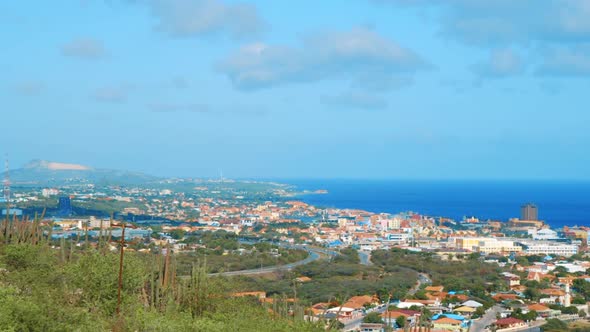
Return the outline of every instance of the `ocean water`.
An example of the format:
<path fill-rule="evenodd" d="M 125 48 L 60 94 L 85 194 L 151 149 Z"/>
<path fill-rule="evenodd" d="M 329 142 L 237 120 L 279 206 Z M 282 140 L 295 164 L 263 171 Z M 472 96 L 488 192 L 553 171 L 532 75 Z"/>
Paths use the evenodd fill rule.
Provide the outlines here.
<path fill-rule="evenodd" d="M 560 228 L 566 225 L 590 226 L 590 182 L 550 182 L 516 181 L 403 181 L 387 180 L 383 181 L 365 180 L 289 180 L 285 182 L 295 185 L 299 190 L 308 190 L 327 189 L 329 194 L 302 195 L 301 199 L 307 203 L 320 207 L 353 208 L 376 212 L 396 213 L 406 211 L 411 211 L 430 216 L 441 216 L 459 220 L 466 216 L 474 216 L 484 220 L 490 219 L 506 221 L 510 218 L 520 217 L 520 206 L 528 202 L 536 203 L 539 213 L 539 219 L 545 221 L 554 228 Z"/>

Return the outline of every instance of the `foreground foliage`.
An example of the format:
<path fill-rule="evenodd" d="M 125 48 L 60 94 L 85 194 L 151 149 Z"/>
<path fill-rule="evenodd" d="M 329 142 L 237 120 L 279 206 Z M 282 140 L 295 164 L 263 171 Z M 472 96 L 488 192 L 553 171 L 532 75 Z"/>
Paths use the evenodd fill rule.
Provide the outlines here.
<path fill-rule="evenodd" d="M 232 297 L 233 287 L 224 278 L 207 278 L 205 265 L 195 263 L 189 276 L 182 278 L 176 276 L 174 255 L 168 254 L 141 254 L 133 252 L 125 252 L 120 311 L 117 315 L 119 258 L 118 252 L 109 250 L 110 244 L 102 238 L 99 243 L 79 245 L 73 241 L 49 242 L 38 227 L 38 222 L 28 224 L 10 225 L 4 224 L 0 232 L 0 331 L 324 331 L 323 327 L 305 322 L 299 316 L 291 314 L 289 310 L 263 306 L 256 299 Z"/>

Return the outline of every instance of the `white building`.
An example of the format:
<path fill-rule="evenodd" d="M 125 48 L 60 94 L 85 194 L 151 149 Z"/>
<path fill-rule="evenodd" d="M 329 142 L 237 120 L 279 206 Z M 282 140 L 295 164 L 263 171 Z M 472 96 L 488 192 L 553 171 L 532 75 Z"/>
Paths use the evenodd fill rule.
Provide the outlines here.
<path fill-rule="evenodd" d="M 412 238 L 412 234 L 410 233 L 401 233 L 395 232 L 397 233 L 389 233 L 385 236 L 386 240 L 394 242 L 402 243 L 406 243 L 410 241 Z"/>
<path fill-rule="evenodd" d="M 565 268 L 566 268 L 569 273 L 584 272 L 587 270 L 584 266 L 578 264 L 568 263 L 563 263 L 559 262 L 561 263 L 556 263 L 556 266 L 561 266 Z"/>
<path fill-rule="evenodd" d="M 524 253 L 528 255 L 553 255 L 564 256 L 568 257 L 578 253 L 578 246 L 573 244 L 569 244 L 553 242 L 541 241 L 520 241 L 524 248 Z"/>
<path fill-rule="evenodd" d="M 519 246 L 513 241 L 508 240 L 488 239 L 484 241 L 480 241 L 478 245 L 475 249 L 479 252 L 485 253 L 486 254 L 497 253 L 520 252 L 523 248 Z"/>
<path fill-rule="evenodd" d="M 544 229 L 538 230 L 534 229 L 530 229 L 529 231 L 528 229 L 528 234 L 531 235 L 534 240 L 555 240 L 559 238 L 556 232 L 550 229 Z"/>
<path fill-rule="evenodd" d="M 454 240 L 456 248 L 489 254 L 492 253 L 499 253 L 520 252 L 523 248 L 513 241 L 514 240 L 504 238 L 486 237 L 463 237 L 461 238 L 455 238 Z"/>
<path fill-rule="evenodd" d="M 55 196 L 59 194 L 59 190 L 54 188 L 46 188 L 42 190 L 42 196 L 48 198 L 46 197 Z"/>
<path fill-rule="evenodd" d="M 401 226 L 401 220 L 398 218 L 395 218 L 387 220 L 388 224 L 388 228 L 391 229 L 399 229 Z"/>

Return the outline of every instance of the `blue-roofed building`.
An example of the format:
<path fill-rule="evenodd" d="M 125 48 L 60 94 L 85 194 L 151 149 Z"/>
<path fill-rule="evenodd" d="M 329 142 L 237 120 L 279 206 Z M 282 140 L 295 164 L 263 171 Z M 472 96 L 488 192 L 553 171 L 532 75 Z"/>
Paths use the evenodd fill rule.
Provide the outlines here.
<path fill-rule="evenodd" d="M 341 241 L 339 240 L 335 240 L 330 242 L 327 244 L 327 247 L 333 248 L 336 247 L 340 247 L 344 245 L 345 244 Z"/>

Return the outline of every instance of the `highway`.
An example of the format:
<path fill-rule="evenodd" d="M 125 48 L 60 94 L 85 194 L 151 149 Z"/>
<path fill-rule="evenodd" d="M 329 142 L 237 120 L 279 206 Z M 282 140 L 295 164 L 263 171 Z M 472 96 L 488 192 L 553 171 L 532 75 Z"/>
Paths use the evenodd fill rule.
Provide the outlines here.
<path fill-rule="evenodd" d="M 237 271 L 233 271 L 218 273 L 212 273 L 208 276 L 225 276 L 248 275 L 253 275 L 270 273 L 280 271 L 290 270 L 297 266 L 304 265 L 317 260 L 321 258 L 322 255 L 334 256 L 339 254 L 338 252 L 326 249 L 318 248 L 314 248 L 305 246 L 286 244 L 279 244 L 280 246 L 291 249 L 296 249 L 305 250 L 310 254 L 306 259 L 296 262 L 288 264 L 271 266 L 254 269 L 245 270 Z"/>
<path fill-rule="evenodd" d="M 343 324 L 344 322 L 344 328 L 341 330 L 346 331 L 355 331 L 359 328 L 361 323 L 362 323 L 364 317 L 361 317 L 353 319 L 346 321 L 342 321 Z M 367 314 L 373 311 L 381 314 L 385 312 L 387 310 L 387 306 L 386 305 L 382 305 L 373 309 L 370 309 L 366 312 Z"/>
<path fill-rule="evenodd" d="M 421 288 L 422 284 L 431 284 L 432 282 L 430 278 L 427 274 L 418 272 L 418 271 L 411 269 L 408 268 L 408 270 L 411 270 L 417 273 L 418 273 L 418 278 L 416 283 L 415 286 L 408 291 L 408 294 L 413 295 Z"/>
<path fill-rule="evenodd" d="M 473 320 L 471 326 L 469 331 L 475 332 L 488 331 L 490 330 L 485 328 L 490 325 L 496 321 L 496 317 L 499 312 L 501 312 L 502 308 L 500 305 L 496 305 L 491 308 L 487 310 L 485 314 L 481 318 L 477 320 Z"/>

